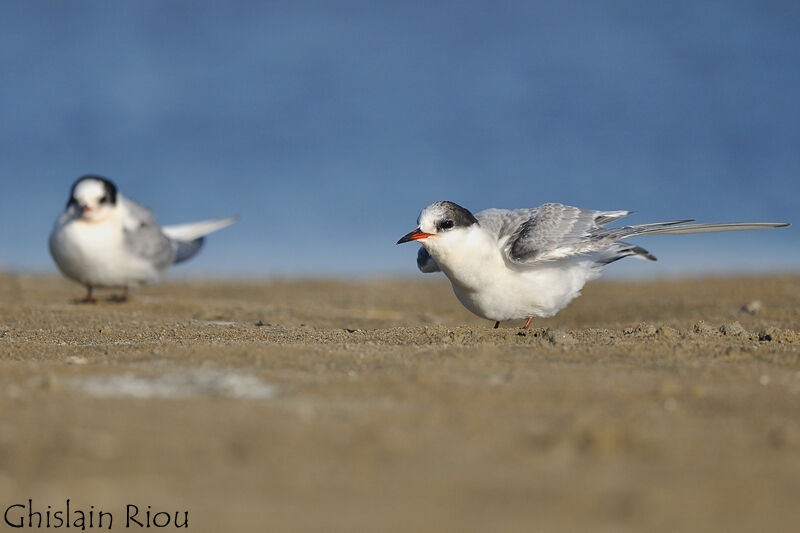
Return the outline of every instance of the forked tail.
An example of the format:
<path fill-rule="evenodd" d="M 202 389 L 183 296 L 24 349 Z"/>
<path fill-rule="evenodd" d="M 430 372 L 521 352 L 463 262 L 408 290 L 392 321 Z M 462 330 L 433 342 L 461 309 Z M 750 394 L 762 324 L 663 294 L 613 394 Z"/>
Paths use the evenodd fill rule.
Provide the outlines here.
<path fill-rule="evenodd" d="M 172 241 L 176 251 L 174 263 L 179 263 L 193 257 L 201 248 L 206 235 L 224 228 L 238 221 L 240 217 L 229 217 L 224 219 L 211 220 L 167 226 L 162 226 L 163 233 Z"/>

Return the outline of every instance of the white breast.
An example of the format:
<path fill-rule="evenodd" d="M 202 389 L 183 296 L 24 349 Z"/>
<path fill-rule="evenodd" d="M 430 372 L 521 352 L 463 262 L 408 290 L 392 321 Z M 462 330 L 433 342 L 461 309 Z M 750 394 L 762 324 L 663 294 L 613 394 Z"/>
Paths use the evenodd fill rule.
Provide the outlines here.
<path fill-rule="evenodd" d="M 130 286 L 157 281 L 161 274 L 150 263 L 130 254 L 125 245 L 121 219 L 115 217 L 96 223 L 62 217 L 57 223 L 50 237 L 50 251 L 61 272 L 66 276 L 85 285 L 97 287 L 109 287 Z"/>
<path fill-rule="evenodd" d="M 527 266 L 507 264 L 495 238 L 478 227 L 451 237 L 433 237 L 426 247 L 452 283 L 454 293 L 462 304 L 473 313 L 484 318 L 500 321 L 530 317 L 550 317 L 565 307 L 571 300 L 580 295 L 580 290 L 586 282 L 600 275 L 600 270 L 594 262 L 585 258 L 570 258 L 565 260 L 545 262 Z"/>
<path fill-rule="evenodd" d="M 575 298 L 580 295 L 580 291 L 587 281 L 598 276 L 600 272 L 590 261 L 571 261 L 549 266 L 539 266 L 524 270 L 516 270 L 505 268 L 501 270 L 487 271 L 484 284 L 475 290 L 467 289 L 457 281 L 451 280 L 455 294 L 464 306 L 474 313 L 488 319 L 501 321 L 531 317 L 550 317 L 565 307 Z"/>

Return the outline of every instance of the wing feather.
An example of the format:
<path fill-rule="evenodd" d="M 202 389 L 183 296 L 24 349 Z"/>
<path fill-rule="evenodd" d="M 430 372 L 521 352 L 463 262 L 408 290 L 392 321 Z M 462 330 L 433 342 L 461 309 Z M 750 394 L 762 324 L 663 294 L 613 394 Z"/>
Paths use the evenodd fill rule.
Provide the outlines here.
<path fill-rule="evenodd" d="M 132 200 L 120 197 L 125 211 L 125 217 L 123 221 L 123 228 L 125 243 L 130 252 L 152 263 L 157 269 L 162 270 L 174 262 L 176 250 L 173 242 L 162 232 L 152 211 Z"/>
<path fill-rule="evenodd" d="M 482 226 L 497 235 L 498 243 L 508 261 L 513 264 L 527 264 L 532 262 L 554 260 L 582 253 L 589 243 L 590 233 L 600 228 L 602 224 L 613 221 L 628 215 L 630 211 L 600 211 L 584 209 L 560 204 L 550 203 L 531 209 L 506 210 L 492 209 L 480 212 L 476 216 Z M 612 242 L 605 244 L 606 249 Z"/>
<path fill-rule="evenodd" d="M 432 273 L 441 271 L 437 262 L 433 259 L 425 248 L 421 246 L 418 252 L 417 259 L 417 265 L 420 271 L 424 273 Z"/>
<path fill-rule="evenodd" d="M 764 229 L 790 225 L 786 223 L 730 223 L 686 224 L 694 220 L 688 219 L 609 228 L 604 225 L 629 215 L 630 211 L 598 211 L 551 203 L 532 209 L 509 210 L 491 209 L 477 213 L 476 217 L 483 228 L 495 234 L 506 259 L 510 264 L 525 264 L 557 260 L 584 254 L 599 254 L 596 258 L 599 263 L 608 263 L 633 254 L 649 260 L 656 260 L 647 250 L 621 241 L 626 237 L 654 234 L 683 234 Z"/>

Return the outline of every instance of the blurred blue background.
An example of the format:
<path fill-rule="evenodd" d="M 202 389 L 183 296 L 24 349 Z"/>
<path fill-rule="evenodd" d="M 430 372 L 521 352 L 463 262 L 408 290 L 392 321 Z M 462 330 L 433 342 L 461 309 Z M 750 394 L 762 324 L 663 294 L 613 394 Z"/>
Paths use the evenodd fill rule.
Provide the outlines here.
<path fill-rule="evenodd" d="M 0 268 L 55 273 L 47 248 L 48 234 L 77 176 L 95 172 L 115 180 L 123 193 L 153 208 L 163 224 L 240 214 L 242 222 L 211 237 L 197 260 L 172 271 L 178 276 L 416 276 L 416 245 L 394 246 L 394 241 L 413 228 L 419 211 L 432 200 L 449 199 L 475 211 L 489 207 L 529 207 L 552 201 L 600 209 L 634 209 L 631 223 L 690 217 L 705 221 L 788 221 L 796 223 L 800 182 L 800 3 L 794 1 L 550 2 L 277 2 L 188 0 L 119 2 L 49 1 L 0 3 L 0 180 Z M 662 262 L 621 261 L 608 270 L 619 275 L 651 276 L 800 270 L 800 241 L 796 227 L 774 231 L 640 239 Z"/>

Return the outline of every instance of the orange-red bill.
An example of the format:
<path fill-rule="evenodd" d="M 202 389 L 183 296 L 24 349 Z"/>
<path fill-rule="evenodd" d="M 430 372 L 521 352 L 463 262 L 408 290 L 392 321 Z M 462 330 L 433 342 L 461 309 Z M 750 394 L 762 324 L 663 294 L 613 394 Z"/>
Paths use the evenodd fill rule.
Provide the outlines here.
<path fill-rule="evenodd" d="M 432 234 L 423 232 L 418 228 L 402 237 L 396 244 L 399 244 L 412 241 L 424 239 L 434 235 Z"/>

